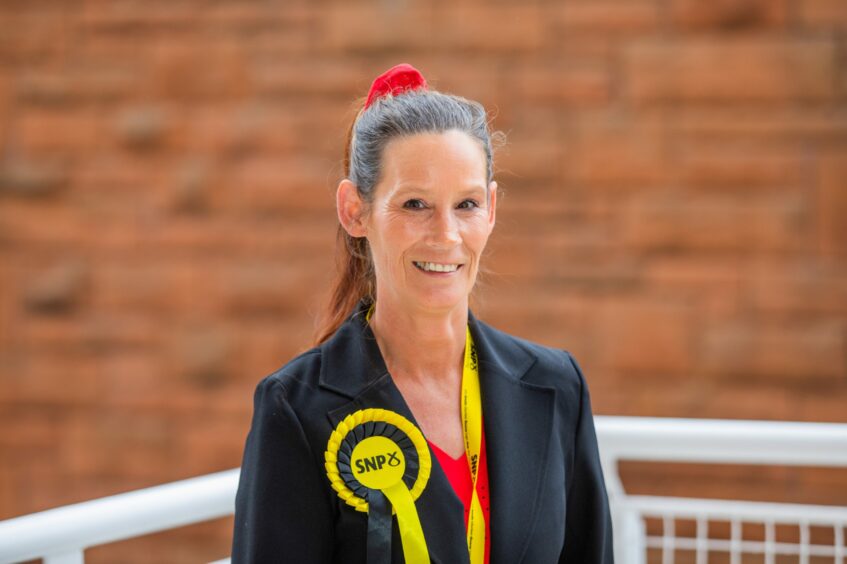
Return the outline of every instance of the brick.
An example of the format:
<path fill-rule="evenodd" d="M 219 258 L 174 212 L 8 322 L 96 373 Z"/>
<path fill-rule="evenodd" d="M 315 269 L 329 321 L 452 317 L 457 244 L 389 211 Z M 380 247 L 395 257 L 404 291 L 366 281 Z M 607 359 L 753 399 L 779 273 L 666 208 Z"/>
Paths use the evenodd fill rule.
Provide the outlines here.
<path fill-rule="evenodd" d="M 156 322 L 138 315 L 100 314 L 87 313 L 79 318 L 68 316 L 29 316 L 17 327 L 15 336 L 18 346 L 30 346 L 34 349 L 42 349 L 68 354 L 89 353 L 102 354 L 114 349 L 128 349 L 153 346 L 158 342 L 155 330 Z M 98 306 L 94 303 L 92 309 Z"/>
<path fill-rule="evenodd" d="M 309 261 L 301 259 L 298 263 L 287 265 L 245 264 L 227 270 L 223 275 L 223 302 L 226 309 L 233 314 L 253 316 L 289 315 L 299 310 L 302 306 L 301 289 L 315 286 L 319 282 L 318 269 L 307 268 Z"/>
<path fill-rule="evenodd" d="M 668 128 L 674 139 L 693 140 L 700 142 L 713 142 L 734 143 L 745 148 L 754 145 L 758 147 L 771 146 L 796 150 L 799 142 L 812 142 L 836 146 L 847 141 L 847 113 L 831 108 L 810 106 L 802 109 L 797 107 L 777 109 L 688 108 L 669 111 Z"/>
<path fill-rule="evenodd" d="M 574 182 L 582 186 L 601 187 L 621 192 L 642 186 L 656 186 L 666 183 L 666 171 L 662 166 L 663 160 L 654 146 L 640 144 L 633 138 L 611 139 L 604 140 L 597 139 L 587 143 L 578 145 L 569 160 L 574 165 L 568 172 Z"/>
<path fill-rule="evenodd" d="M 655 377 L 670 375 L 682 379 L 687 377 L 693 363 L 693 318 L 689 309 L 682 304 L 644 300 L 639 302 L 616 298 L 610 298 L 602 302 L 597 314 L 602 325 L 601 332 L 604 341 L 603 352 L 600 358 L 603 366 L 632 373 L 646 373 Z M 651 350 L 651 354 L 645 354 L 645 350 Z"/>
<path fill-rule="evenodd" d="M 198 40 L 187 43 L 180 43 L 173 41 L 156 43 L 150 54 L 149 71 L 149 90 L 153 96 L 169 100 L 193 103 L 212 100 L 243 100 L 254 92 L 253 78 L 246 53 L 236 39 L 225 38 L 216 40 Z"/>
<path fill-rule="evenodd" d="M 842 257 L 847 256 L 847 224 L 844 220 L 847 215 L 847 191 L 845 191 L 845 179 L 847 179 L 847 152 L 841 152 L 837 154 L 825 155 L 820 159 L 818 179 L 818 190 L 819 196 L 817 214 L 817 224 L 819 228 L 819 249 L 825 256 Z"/>
<path fill-rule="evenodd" d="M 602 281 L 595 289 L 602 292 L 628 281 L 629 277 L 626 261 L 614 262 L 621 259 L 613 254 L 617 249 L 612 235 L 604 225 L 583 220 L 576 220 L 567 213 L 560 213 L 558 217 L 566 226 L 552 233 L 542 227 L 538 215 L 531 215 L 520 221 L 504 211 L 503 219 L 498 221 L 501 231 L 492 243 L 484 264 L 495 276 L 510 277 L 525 283 L 534 284 L 544 283 L 557 285 L 565 281 L 577 284 L 572 289 L 585 286 L 591 280 L 598 282 L 597 278 L 612 271 L 618 273 L 623 279 Z M 571 266 L 578 270 L 581 266 L 572 264 L 599 253 L 607 254 L 609 265 L 602 267 L 584 266 L 581 275 L 568 273 Z"/>
<path fill-rule="evenodd" d="M 703 411 L 698 416 L 709 418 L 769 420 L 795 420 L 799 418 L 797 413 L 796 393 L 771 379 L 772 385 L 768 385 L 761 378 L 757 383 L 747 374 L 733 377 L 726 374 L 710 374 L 711 365 L 702 362 L 698 367 L 703 381 L 708 377 L 710 381 L 703 389 L 709 400 Z M 708 351 L 701 357 L 708 362 Z"/>
<path fill-rule="evenodd" d="M 624 191 L 646 186 L 659 186 L 665 184 L 670 177 L 668 168 L 665 164 L 664 132 L 661 123 L 646 120 L 633 123 L 612 114 L 587 115 L 579 120 L 576 141 L 573 151 L 567 155 L 568 160 L 566 173 L 578 186 L 597 187 L 619 191 Z"/>
<path fill-rule="evenodd" d="M 212 169 L 207 160 L 193 159 L 182 164 L 175 180 L 173 193 L 173 205 L 176 210 L 188 213 L 202 213 L 208 208 L 210 187 L 212 183 Z"/>
<path fill-rule="evenodd" d="M 830 101 L 837 95 L 833 78 L 837 68 L 837 55 L 834 42 L 827 40 L 733 39 L 716 42 L 704 39 L 676 40 L 645 40 L 632 45 L 624 54 L 624 66 L 626 94 L 639 104 L 650 104 L 666 102 L 743 102 L 772 103 Z"/>
<path fill-rule="evenodd" d="M 796 419 L 805 421 L 843 423 L 845 422 L 844 411 L 844 395 L 830 389 L 824 389 L 823 392 L 816 390 L 812 390 L 796 399 Z"/>
<path fill-rule="evenodd" d="M 833 386 L 844 380 L 847 368 L 843 352 L 845 344 L 845 326 L 836 320 L 821 320 L 814 323 L 790 326 L 739 321 L 735 323 L 721 324 L 706 328 L 703 343 L 703 366 L 706 371 L 728 378 L 773 381 L 799 386 Z"/>
<path fill-rule="evenodd" d="M 29 251 L 62 248 L 86 248 L 93 239 L 93 233 L 87 229 L 88 225 L 79 215 L 54 205 L 44 205 L 34 208 L 7 199 L 0 208 L 0 217 L 4 230 L 4 240 L 8 246 L 17 246 L 28 245 Z M 99 226 L 101 230 L 98 236 L 112 245 L 122 238 L 126 240 L 126 236 L 111 238 L 116 233 L 108 228 L 108 224 L 104 223 Z"/>
<path fill-rule="evenodd" d="M 529 135 L 527 131 L 515 134 L 509 135 L 506 145 L 496 154 L 495 167 L 495 178 L 507 191 L 510 185 L 535 181 L 550 181 L 561 177 L 560 167 L 566 153 L 566 145 L 561 141 L 561 137 L 553 132 L 547 134 L 539 132 L 534 136 Z"/>
<path fill-rule="evenodd" d="M 327 177 L 328 164 L 315 159 L 300 158 L 293 155 L 284 159 L 268 157 L 258 157 L 243 161 L 234 166 L 221 177 L 224 188 L 219 196 L 214 199 L 214 207 L 222 206 L 233 211 L 248 211 L 264 215 L 274 212 L 319 211 L 331 214 L 334 203 L 334 186 L 330 187 Z"/>
<path fill-rule="evenodd" d="M 289 11 L 293 14 L 291 18 L 277 24 L 272 21 L 259 24 L 260 28 L 256 30 L 250 30 L 249 25 L 245 24 L 245 31 L 239 35 L 239 40 L 249 54 L 251 61 L 267 60 L 271 65 L 273 60 L 279 61 L 281 57 L 290 57 L 294 58 L 319 56 L 324 53 L 323 43 L 315 31 L 318 27 L 320 20 L 308 21 L 301 23 L 291 23 L 299 19 L 310 20 L 308 15 L 299 16 L 290 4 L 286 9 L 276 11 L 288 15 Z M 307 9 L 314 10 L 314 6 L 310 4 Z"/>
<path fill-rule="evenodd" d="M 152 152 L 131 150 L 120 153 L 108 152 L 101 157 L 91 157 L 75 165 L 73 171 L 72 201 L 76 205 L 68 206 L 68 212 L 90 216 L 104 214 L 103 224 L 113 221 L 125 213 L 128 205 L 136 206 L 141 209 L 154 209 L 158 207 L 167 207 L 173 195 L 169 181 L 171 176 L 176 176 L 175 163 L 179 161 L 161 157 Z M 126 234 L 133 230 L 126 227 L 118 228 Z"/>
<path fill-rule="evenodd" d="M 12 130 L 22 150 L 28 153 L 43 154 L 51 153 L 67 157 L 81 155 L 91 155 L 108 147 L 114 138 L 108 124 L 102 115 L 96 112 L 85 110 L 63 110 L 56 108 L 23 111 L 16 118 Z"/>
<path fill-rule="evenodd" d="M 557 108 L 605 105 L 610 102 L 612 77 L 608 69 L 594 65 L 563 65 L 553 63 L 545 64 L 522 65 L 509 74 L 515 82 L 515 93 L 518 99 L 527 103 L 555 105 Z"/>
<path fill-rule="evenodd" d="M 326 264 L 332 264 L 332 251 L 334 243 L 336 220 L 333 211 L 328 209 L 315 216 L 299 211 L 288 216 L 266 213 L 245 214 L 241 219 L 233 218 L 212 221 L 191 216 L 183 216 L 164 225 L 156 233 L 144 238 L 130 238 L 119 243 L 105 242 L 103 248 L 118 251 L 128 248 L 174 258 L 185 257 L 187 253 L 210 253 L 214 256 L 231 256 L 250 248 L 251 256 L 270 258 L 277 260 L 290 260 L 310 254 L 326 257 Z M 183 263 L 181 268 L 191 271 L 190 283 L 195 285 L 203 279 L 201 266 L 205 263 L 198 257 L 193 263 Z M 243 206 L 237 213 L 244 214 Z M 285 221 L 280 221 L 280 217 L 286 217 Z"/>
<path fill-rule="evenodd" d="M 6 11 L 0 24 L 4 32 L 0 38 L 0 62 L 5 63 L 22 65 L 60 60 L 72 45 L 73 35 L 68 24 L 70 13 L 65 6 L 42 6 L 35 9 Z"/>
<path fill-rule="evenodd" d="M 726 31 L 735 31 L 765 28 L 783 28 L 788 23 L 789 11 L 787 0 L 718 0 L 713 2 L 705 3 L 694 0 L 672 0 L 669 7 L 670 18 L 674 25 L 682 28 L 701 29 L 714 29 Z"/>
<path fill-rule="evenodd" d="M 436 53 L 415 59 L 416 65 L 426 77 L 430 87 L 446 93 L 452 93 L 481 103 L 490 114 L 499 115 L 501 107 L 510 105 L 507 99 L 507 89 L 503 87 L 504 78 L 516 71 L 504 69 L 503 63 L 482 54 L 470 54 L 463 60 L 459 60 L 450 53 Z M 386 57 L 376 69 L 390 68 L 395 62 L 391 57 Z M 495 119 L 495 127 L 502 127 L 499 119 Z"/>
<path fill-rule="evenodd" d="M 240 464 L 243 451 L 243 442 L 249 429 L 238 418 L 226 417 L 217 414 L 213 417 L 195 417 L 194 421 L 183 426 L 184 431 L 179 438 L 179 450 L 182 454 L 172 470 L 182 475 L 193 476 L 211 472 L 225 470 L 236 467 Z"/>
<path fill-rule="evenodd" d="M 205 324 L 192 323 L 177 329 L 171 337 L 172 363 L 170 371 L 200 389 L 213 389 L 221 386 L 230 375 L 232 367 L 232 336 L 224 327 L 212 327 Z"/>
<path fill-rule="evenodd" d="M 687 186 L 701 186 L 706 189 L 727 191 L 765 189 L 807 185 L 812 175 L 812 162 L 798 150 L 764 150 L 751 147 L 744 150 L 712 144 L 695 144 L 691 143 L 678 148 L 675 156 L 674 169 L 678 171 L 679 178 Z"/>
<path fill-rule="evenodd" d="M 436 26 L 432 7 L 421 5 L 415 5 L 343 3 L 337 5 L 317 22 L 317 47 L 322 50 L 337 52 L 381 52 L 412 47 L 430 47 Z"/>
<path fill-rule="evenodd" d="M 18 77 L 17 94 L 20 101 L 28 105 L 37 105 L 66 107 L 71 105 L 113 103 L 129 97 L 138 86 L 138 76 L 132 68 L 114 65 L 108 62 L 99 64 L 88 63 L 58 70 L 48 69 L 29 69 Z"/>
<path fill-rule="evenodd" d="M 167 132 L 170 120 L 165 112 L 159 108 L 153 107 L 141 107 L 124 110 L 116 119 L 116 130 L 120 137 L 127 145 L 137 149 L 152 149 L 161 143 Z"/>
<path fill-rule="evenodd" d="M 841 267 L 812 259 L 782 260 L 768 260 L 760 259 L 746 265 L 741 274 L 745 299 L 749 307 L 758 312 L 763 312 L 786 319 L 796 316 L 824 316 L 828 314 L 836 314 L 847 315 L 847 276 Z"/>
<path fill-rule="evenodd" d="M 289 3 L 283 11 L 271 5 L 256 3 L 242 4 L 223 4 L 210 6 L 197 15 L 204 27 L 213 26 L 223 27 L 228 30 L 258 33 L 265 31 L 271 32 L 283 29 L 287 32 L 295 31 L 297 27 L 306 26 L 312 27 L 320 21 L 320 12 L 318 8 L 310 3 Z"/>
<path fill-rule="evenodd" d="M 173 382 L 174 374 L 167 370 L 168 366 L 161 352 L 164 348 L 162 342 L 164 337 L 147 335 L 146 340 L 134 345 L 129 345 L 122 335 L 109 342 L 98 356 L 98 377 L 100 385 L 100 396 L 96 404 L 101 408 L 136 409 L 146 408 L 154 412 L 161 413 L 167 404 L 161 397 L 165 390 L 171 390 L 173 394 L 179 392 Z"/>
<path fill-rule="evenodd" d="M 582 31 L 560 34 L 556 37 L 556 50 L 562 59 L 591 63 L 607 63 L 616 59 L 619 47 L 619 39 L 612 34 L 597 34 L 587 29 Z"/>
<path fill-rule="evenodd" d="M 652 0 L 639 0 L 622 2 L 615 0 L 592 1 L 574 1 L 563 4 L 551 10 L 551 19 L 557 31 L 567 35 L 580 32 L 610 34 L 617 36 L 628 34 L 645 33 L 658 30 L 660 22 L 660 8 L 658 3 Z"/>
<path fill-rule="evenodd" d="M 283 365 L 287 360 L 312 345 L 311 331 L 315 323 L 314 315 L 324 304 L 323 296 L 305 295 L 300 291 L 296 293 L 300 298 L 301 303 L 308 303 L 307 313 L 301 309 L 285 317 L 277 316 L 256 317 L 239 320 L 233 333 L 233 351 L 237 368 L 233 372 L 233 379 L 239 382 L 246 382 L 254 386 L 262 376 L 270 373 Z M 245 400 L 251 393 L 248 387 L 246 396 L 235 393 L 227 394 L 232 403 L 229 407 L 239 412 L 249 407 Z M 216 406 L 221 407 L 223 402 L 215 401 Z"/>
<path fill-rule="evenodd" d="M 330 61 L 320 61 L 316 63 L 308 63 L 304 61 L 289 61 L 270 60 L 250 65 L 251 79 L 259 95 L 284 98 L 289 97 L 332 96 L 349 103 L 353 97 L 366 96 L 370 84 L 361 77 L 375 76 L 384 69 L 372 72 L 359 64 Z"/>
<path fill-rule="evenodd" d="M 41 410 L 34 409 L 30 406 L 4 406 L 3 413 L 0 422 L 5 432 L 0 437 L 0 452 L 6 452 L 10 456 L 27 457 L 30 452 L 38 453 L 39 451 L 50 450 L 57 444 L 60 436 L 61 417 L 55 413 L 51 414 Z"/>
<path fill-rule="evenodd" d="M 13 73 L 8 70 L 0 70 L 0 129 L 7 130 L 9 126 L 8 124 L 12 115 L 12 108 L 13 106 L 15 82 L 16 76 L 13 77 Z"/>
<path fill-rule="evenodd" d="M 127 480 L 142 480 L 154 483 L 161 477 L 163 468 L 168 468 L 176 452 L 171 446 L 174 440 L 172 433 L 174 420 L 157 413 L 140 413 L 123 410 L 114 411 L 101 408 L 84 414 L 78 414 L 69 420 L 66 426 L 66 435 L 59 448 L 62 467 L 77 476 L 105 474 L 117 475 Z M 122 456 L 114 456 L 119 451 Z"/>
<path fill-rule="evenodd" d="M 506 53 L 538 51 L 548 39 L 544 13 L 538 5 L 529 3 L 521 5 L 499 5 L 496 10 L 480 10 L 477 6 L 460 3 L 439 5 L 434 17 L 434 28 L 438 30 L 439 39 L 437 47 L 450 53 L 480 50 L 489 53 L 495 52 Z M 429 38 L 427 46 L 432 47 L 432 42 Z M 467 25 L 472 21 L 475 25 Z"/>
<path fill-rule="evenodd" d="M 724 319 L 735 314 L 743 305 L 748 294 L 743 291 L 743 260 L 734 257 L 688 256 L 658 256 L 650 259 L 642 266 L 640 282 L 654 292 L 677 299 L 683 299 L 696 305 L 698 324 L 710 319 Z"/>
<path fill-rule="evenodd" d="M 839 0 L 801 0 L 799 3 L 799 18 L 804 26 L 813 28 L 836 29 L 844 29 L 847 25 L 847 6 Z"/>
<path fill-rule="evenodd" d="M 68 182 L 68 176 L 67 167 L 60 162 L 25 160 L 15 159 L 3 164 L 0 170 L 0 192 L 25 197 L 42 197 L 51 195 L 62 190 Z"/>
<path fill-rule="evenodd" d="M 176 142 L 179 149 L 189 154 L 207 155 L 236 156 L 259 152 L 277 153 L 290 151 L 300 148 L 314 150 L 316 137 L 314 130 L 327 131 L 329 127 L 324 120 L 317 118 L 308 119 L 290 109 L 273 105 L 241 106 L 234 105 L 222 107 L 216 105 L 196 108 L 181 114 L 181 134 Z"/>
<path fill-rule="evenodd" d="M 584 362 L 591 366 L 599 342 L 598 325 L 594 311 L 595 301 L 566 292 L 549 289 L 528 293 L 526 284 L 514 277 L 498 277 L 500 284 L 490 286 L 484 281 L 476 291 L 476 296 L 472 304 L 472 311 L 481 319 L 500 329 L 556 348 L 569 350 L 574 354 L 582 366 Z"/>
<path fill-rule="evenodd" d="M 90 406 L 98 400 L 101 391 L 97 360 L 91 353 L 76 351 L 51 351 L 48 347 L 33 347 L 22 349 L 28 353 L 20 367 L 20 371 L 12 375 L 6 383 L 11 389 L 12 405 L 49 406 L 59 411 L 74 406 Z M 62 385 L 56 381 L 57 374 L 61 375 L 61 382 L 71 385 Z"/>
<path fill-rule="evenodd" d="M 189 3 L 150 6 L 149 9 L 139 10 L 130 3 L 120 2 L 93 2 L 85 5 L 78 16 L 79 25 L 88 32 L 133 32 L 165 29 L 172 32 L 188 29 L 195 26 L 197 21 L 197 13 Z"/>
<path fill-rule="evenodd" d="M 61 313 L 66 312 L 80 305 L 86 294 L 90 275 L 90 267 L 81 261 L 68 260 L 54 265 L 42 272 L 36 274 L 32 279 L 25 293 L 24 300 L 28 308 L 34 311 L 45 313 Z"/>
<path fill-rule="evenodd" d="M 807 211 L 803 200 L 795 196 L 748 198 L 707 196 L 684 196 L 676 195 L 646 197 L 626 207 L 620 234 L 625 243 L 641 249 L 683 250 L 687 249 L 737 251 L 742 249 L 777 250 L 800 252 L 811 247 L 810 234 L 805 226 Z"/>

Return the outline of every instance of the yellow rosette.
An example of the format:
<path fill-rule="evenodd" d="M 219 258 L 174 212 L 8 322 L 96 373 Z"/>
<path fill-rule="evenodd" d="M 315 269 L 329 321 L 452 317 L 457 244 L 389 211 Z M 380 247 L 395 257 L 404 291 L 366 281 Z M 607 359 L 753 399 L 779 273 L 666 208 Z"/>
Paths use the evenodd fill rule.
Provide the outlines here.
<path fill-rule="evenodd" d="M 415 504 L 429 479 L 432 465 L 428 446 L 420 430 L 406 418 L 389 410 L 371 408 L 357 411 L 345 417 L 331 434 L 325 454 L 325 468 L 332 487 L 345 502 L 357 510 L 368 513 L 367 561 L 372 564 L 389 563 L 391 556 L 391 532 L 392 514 L 396 514 L 406 564 L 427 564 L 431 562 Z"/>

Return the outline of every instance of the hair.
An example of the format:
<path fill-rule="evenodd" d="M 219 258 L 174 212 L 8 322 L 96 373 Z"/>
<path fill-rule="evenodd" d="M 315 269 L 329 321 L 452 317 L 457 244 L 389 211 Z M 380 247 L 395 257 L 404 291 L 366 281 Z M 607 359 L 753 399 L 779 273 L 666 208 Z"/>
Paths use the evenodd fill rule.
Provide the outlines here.
<path fill-rule="evenodd" d="M 356 185 L 359 195 L 366 204 L 372 203 L 375 189 L 381 177 L 382 159 L 386 145 L 393 139 L 424 133 L 441 133 L 453 130 L 461 131 L 478 141 L 485 154 L 487 167 L 487 184 L 493 180 L 493 148 L 487 113 L 480 103 L 458 96 L 431 90 L 418 89 L 379 98 L 365 109 L 363 100 L 357 102 L 361 107 L 349 128 L 343 163 L 345 176 Z M 339 224 L 336 242 L 336 257 L 338 272 L 327 308 L 317 334 L 317 344 L 322 343 L 331 337 L 361 299 L 372 304 L 375 299 L 376 283 L 370 249 L 366 237 L 351 237 L 343 227 Z M 503 135 L 496 133 L 495 139 Z"/>

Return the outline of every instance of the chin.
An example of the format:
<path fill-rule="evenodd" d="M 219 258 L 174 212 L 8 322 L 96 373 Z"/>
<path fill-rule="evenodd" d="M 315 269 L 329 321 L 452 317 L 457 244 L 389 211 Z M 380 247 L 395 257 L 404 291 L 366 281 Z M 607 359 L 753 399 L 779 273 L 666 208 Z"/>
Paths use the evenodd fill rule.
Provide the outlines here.
<path fill-rule="evenodd" d="M 412 300 L 420 309 L 432 311 L 448 311 L 461 306 L 466 307 L 468 303 L 468 294 L 463 292 L 430 292 L 424 295 L 418 295 Z"/>

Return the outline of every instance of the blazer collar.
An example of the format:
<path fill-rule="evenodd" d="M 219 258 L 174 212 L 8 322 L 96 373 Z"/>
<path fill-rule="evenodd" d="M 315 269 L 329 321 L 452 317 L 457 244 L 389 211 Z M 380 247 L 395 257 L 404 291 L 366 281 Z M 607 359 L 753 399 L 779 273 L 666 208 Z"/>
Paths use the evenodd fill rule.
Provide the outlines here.
<path fill-rule="evenodd" d="M 365 320 L 368 304 L 360 302 L 354 312 L 341 326 L 331 338 L 321 345 L 322 361 L 320 376 L 320 386 L 353 399 L 369 386 L 387 375 L 388 371 L 371 328 Z M 468 316 L 471 333 L 479 354 L 481 366 L 500 377 L 516 382 L 520 381 L 537 359 L 509 338 L 479 320 L 469 311 Z"/>
<path fill-rule="evenodd" d="M 375 336 L 365 318 L 369 306 L 364 302 L 360 302 L 353 313 L 339 328 L 332 337 L 321 345 L 321 358 L 320 383 L 322 387 L 353 399 L 375 382 L 389 375 L 383 358 L 380 352 Z"/>
<path fill-rule="evenodd" d="M 478 351 L 491 502 L 491 562 L 520 562 L 525 553 L 538 512 L 542 484 L 547 467 L 555 407 L 555 390 L 522 380 L 538 359 L 516 340 L 478 320 L 469 311 L 469 327 Z M 373 333 L 365 320 L 368 305 L 360 303 L 356 310 L 330 339 L 322 345 L 320 385 L 353 400 L 327 414 L 333 427 L 348 414 L 367 407 L 379 407 L 396 411 L 418 425 L 406 402 L 390 377 Z M 457 562 L 456 543 L 461 547 L 464 527 L 462 505 L 434 457 L 434 466 L 430 484 L 418 502 L 421 512 L 430 513 L 432 527 L 427 537 L 434 562 Z"/>

